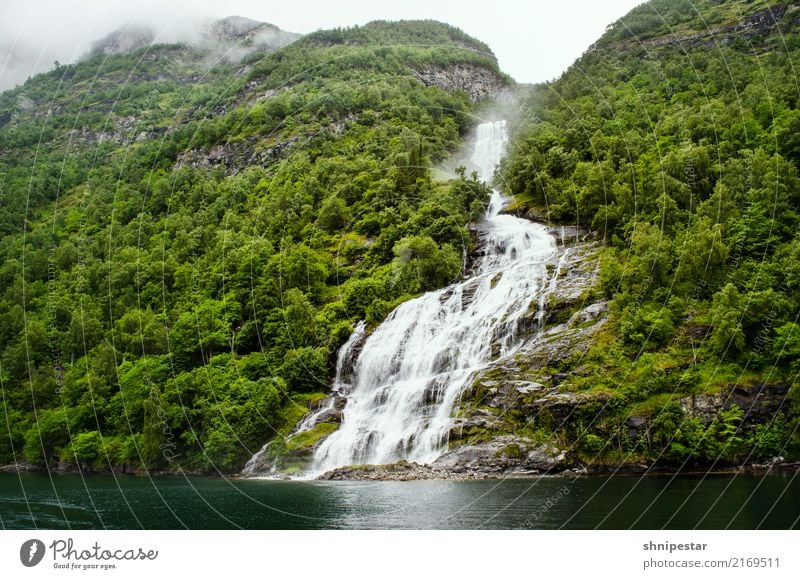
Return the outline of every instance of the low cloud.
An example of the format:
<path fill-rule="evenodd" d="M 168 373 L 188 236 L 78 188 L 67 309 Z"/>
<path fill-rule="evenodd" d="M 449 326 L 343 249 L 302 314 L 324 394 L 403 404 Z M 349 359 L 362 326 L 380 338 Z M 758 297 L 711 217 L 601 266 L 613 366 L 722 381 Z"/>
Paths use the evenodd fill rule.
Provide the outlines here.
<path fill-rule="evenodd" d="M 72 63 L 87 55 L 96 43 L 116 31 L 124 31 L 123 36 L 129 40 L 146 36 L 157 42 L 189 41 L 214 16 L 211 11 L 190 6 L 144 0 L 137 2 L 126 0 L 89 0 L 68 2 L 57 0 L 0 0 L 0 91 L 24 82 L 28 77 L 51 69 L 55 62 Z"/>

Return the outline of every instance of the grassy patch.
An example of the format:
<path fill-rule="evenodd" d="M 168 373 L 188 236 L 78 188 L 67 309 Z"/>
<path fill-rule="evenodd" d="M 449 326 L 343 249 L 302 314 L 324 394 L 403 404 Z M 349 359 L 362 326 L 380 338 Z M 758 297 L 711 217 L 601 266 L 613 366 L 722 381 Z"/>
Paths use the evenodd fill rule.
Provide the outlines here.
<path fill-rule="evenodd" d="M 670 403 L 678 402 L 679 396 L 668 393 L 663 393 L 652 396 L 643 401 L 633 404 L 629 409 L 628 413 L 632 416 L 652 416 L 657 414 Z"/>
<path fill-rule="evenodd" d="M 318 424 L 309 430 L 295 435 L 289 438 L 286 443 L 286 448 L 287 452 L 291 452 L 312 447 L 323 438 L 328 436 L 338 429 L 339 423 L 323 422 Z"/>

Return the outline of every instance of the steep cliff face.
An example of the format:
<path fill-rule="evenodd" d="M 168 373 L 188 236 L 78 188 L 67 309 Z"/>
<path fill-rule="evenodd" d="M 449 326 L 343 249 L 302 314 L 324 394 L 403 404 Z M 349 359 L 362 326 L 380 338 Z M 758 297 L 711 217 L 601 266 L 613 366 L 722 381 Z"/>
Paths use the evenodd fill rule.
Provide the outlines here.
<path fill-rule="evenodd" d="M 791 7 L 781 4 L 777 4 L 744 16 L 741 20 L 718 26 L 713 25 L 702 31 L 683 34 L 678 33 L 643 41 L 643 45 L 649 48 L 653 48 L 661 46 L 682 46 L 686 48 L 694 48 L 699 47 L 712 48 L 733 42 L 744 42 L 759 45 L 782 26 L 791 25 L 798 17 L 797 6 Z"/>
<path fill-rule="evenodd" d="M 357 115 L 349 116 L 303 135 L 294 135 L 286 139 L 277 142 L 267 141 L 254 137 L 248 138 L 241 142 L 228 142 L 217 144 L 209 149 L 201 148 L 184 151 L 178 156 L 176 164 L 179 168 L 185 166 L 201 169 L 223 168 L 227 174 L 233 175 L 252 166 L 265 166 L 273 164 L 286 157 L 294 146 L 306 146 L 316 139 L 336 138 L 342 135 L 350 125 L 356 122 Z"/>
<path fill-rule="evenodd" d="M 580 395 L 564 391 L 562 385 L 572 373 L 582 373 L 582 368 L 573 368 L 569 363 L 588 351 L 607 322 L 607 302 L 598 298 L 599 245 L 587 229 L 559 227 L 552 230 L 559 241 L 559 249 L 550 261 L 551 279 L 547 289 L 546 310 L 543 323 L 539 324 L 537 312 L 532 311 L 527 340 L 512 357 L 499 360 L 477 375 L 472 386 L 461 399 L 449 437 L 449 451 L 432 465 L 436 469 L 478 476 L 512 476 L 561 472 L 576 463 L 568 454 L 567 441 L 558 436 L 559 425 L 556 417 L 560 408 L 569 408 L 600 399 L 597 395 Z"/>
<path fill-rule="evenodd" d="M 249 138 L 241 142 L 223 142 L 209 149 L 197 148 L 182 153 L 178 160 L 179 164 L 206 168 L 221 166 L 230 174 L 234 174 L 253 164 L 268 164 L 281 157 L 290 148 L 299 143 L 308 143 L 321 137 L 339 136 L 358 119 L 355 115 L 351 114 L 305 135 L 294 135 L 284 140 Z M 407 69 L 400 71 L 400 75 L 408 79 L 413 79 L 428 87 L 434 87 L 456 96 L 465 96 L 471 104 L 476 104 L 496 98 L 501 94 L 510 91 L 513 81 L 486 63 L 458 62 L 456 55 L 455 61 L 444 64 L 428 63 L 411 64 Z M 264 91 L 252 91 L 249 85 L 241 97 L 256 104 L 269 106 L 270 102 L 288 98 L 284 93 L 292 88 L 290 83 Z M 253 87 L 259 84 L 253 81 Z"/>
<path fill-rule="evenodd" d="M 725 467 L 791 462 L 800 456 L 800 393 L 795 382 L 800 352 L 794 345 L 800 286 L 794 273 L 799 215 L 789 207 L 797 203 L 798 154 L 793 132 L 797 130 L 797 92 L 783 89 L 794 78 L 800 9 L 794 1 L 653 0 L 636 8 L 609 29 L 559 81 L 532 89 L 502 172 L 508 191 L 517 194 L 515 210 L 541 222 L 590 224 L 598 241 L 576 245 L 564 259 L 545 327 L 529 326 L 531 339 L 517 355 L 483 371 L 463 397 L 449 438 L 449 452 L 427 468 L 408 464 L 383 473 L 388 478 L 419 476 L 508 476 L 537 473 Z M 380 478 L 378 471 L 333 475 Z M 765 247 L 761 227 L 776 232 Z M 777 193 L 768 199 L 757 192 L 764 185 Z"/>
<path fill-rule="evenodd" d="M 495 71 L 475 65 L 458 63 L 447 67 L 429 67 L 412 70 L 412 74 L 425 85 L 438 87 L 450 93 L 463 92 L 468 95 L 471 102 L 476 102 L 497 96 L 501 89 L 509 85 L 508 80 L 500 75 Z"/>
<path fill-rule="evenodd" d="M 533 295 L 530 313 L 517 330 L 527 337 L 514 356 L 499 359 L 477 374 L 456 405 L 454 420 L 447 441 L 448 451 L 428 466 L 404 462 L 387 466 L 370 465 L 337 469 L 321 476 L 329 480 L 401 480 L 435 478 L 475 478 L 530 475 L 562 472 L 578 464 L 569 451 L 567 440 L 557 437 L 558 426 L 550 420 L 546 425 L 541 424 L 542 415 L 565 417 L 571 408 L 597 401 L 598 397 L 566 393 L 559 387 L 571 374 L 561 366 L 590 348 L 607 321 L 607 302 L 598 299 L 598 253 L 600 246 L 590 231 L 573 225 L 550 228 L 559 248 L 547 261 L 548 279 L 542 291 L 546 294 L 544 316 L 537 310 L 539 301 Z M 315 452 L 324 439 L 341 421 L 345 399 L 337 395 L 311 403 L 309 415 L 315 415 L 316 425 L 311 431 L 300 431 L 288 439 L 289 453 L 264 452 L 249 474 L 279 473 L 308 469 Z M 473 260 L 483 253 L 484 234 L 479 234 Z M 358 346 L 351 355 L 358 355 Z"/>

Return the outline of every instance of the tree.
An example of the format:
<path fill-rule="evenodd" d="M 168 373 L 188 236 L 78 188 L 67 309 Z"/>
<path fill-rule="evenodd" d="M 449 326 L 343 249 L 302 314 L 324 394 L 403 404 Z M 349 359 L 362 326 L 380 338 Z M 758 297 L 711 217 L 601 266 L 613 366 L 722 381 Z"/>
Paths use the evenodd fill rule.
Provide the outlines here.
<path fill-rule="evenodd" d="M 72 439 L 67 457 L 71 460 L 73 460 L 85 468 L 90 468 L 102 463 L 106 457 L 102 436 L 100 432 L 96 431 L 81 432 L 76 434 Z"/>
<path fill-rule="evenodd" d="M 25 457 L 34 464 L 43 464 L 56 455 L 69 441 L 66 411 L 62 408 L 53 408 L 40 411 L 35 416 L 36 420 L 25 434 L 25 442 L 23 450 Z"/>
<path fill-rule="evenodd" d="M 317 221 L 320 227 L 328 233 L 332 234 L 344 228 L 350 220 L 350 215 L 345 201 L 337 196 L 331 196 L 322 203 Z"/>
<path fill-rule="evenodd" d="M 397 286 L 411 293 L 435 289 L 443 286 L 452 281 L 459 273 L 461 269 L 461 258 L 449 244 L 440 248 L 429 236 L 411 236 L 402 239 L 396 243 L 393 250 L 395 257 L 392 263 L 394 273 L 393 277 Z"/>
<path fill-rule="evenodd" d="M 284 309 L 283 309 L 287 342 L 290 348 L 306 346 L 313 344 L 315 340 L 315 314 L 314 309 L 307 297 L 299 289 L 291 288 L 283 295 Z"/>
<path fill-rule="evenodd" d="M 697 297 L 704 294 L 688 289 L 698 287 L 710 290 L 715 287 L 721 269 L 725 264 L 729 254 L 728 248 L 723 242 L 723 232 L 721 224 L 715 224 L 707 217 L 700 217 L 692 227 L 688 229 L 682 239 L 676 245 L 680 260 L 676 272 L 677 279 L 682 283 L 685 294 L 693 294 Z"/>
<path fill-rule="evenodd" d="M 789 364 L 792 372 L 796 373 L 800 371 L 800 325 L 793 322 L 788 322 L 779 327 L 775 330 L 776 338 L 772 346 L 772 352 L 775 358 Z"/>
<path fill-rule="evenodd" d="M 740 294 L 733 284 L 729 283 L 714 295 L 710 314 L 713 326 L 713 330 L 709 339 L 709 347 L 715 353 L 723 355 L 729 351 L 738 352 L 744 347 L 745 338 L 742 326 L 742 320 L 744 308 Z"/>
<path fill-rule="evenodd" d="M 179 316 L 170 333 L 170 343 L 177 362 L 184 366 L 199 361 L 208 361 L 216 353 L 231 350 L 233 343 L 232 322 L 233 312 L 220 300 L 207 299 L 199 302 L 192 311 L 185 311 Z"/>
<path fill-rule="evenodd" d="M 124 351 L 139 355 L 160 354 L 167 352 L 166 327 L 150 309 L 145 310 L 133 309 L 125 313 L 117 322 L 116 326 L 119 343 Z"/>
<path fill-rule="evenodd" d="M 143 401 L 144 417 L 144 423 L 142 429 L 142 435 L 140 439 L 139 454 L 142 465 L 146 468 L 151 469 L 161 467 L 165 462 L 164 445 L 166 440 L 165 433 L 169 429 L 160 393 L 156 386 L 152 385 L 147 399 Z"/>
<path fill-rule="evenodd" d="M 284 362 L 281 367 L 280 374 L 292 390 L 299 391 L 312 391 L 329 384 L 329 372 L 327 364 L 327 351 L 321 348 L 305 347 L 291 350 L 285 355 Z"/>

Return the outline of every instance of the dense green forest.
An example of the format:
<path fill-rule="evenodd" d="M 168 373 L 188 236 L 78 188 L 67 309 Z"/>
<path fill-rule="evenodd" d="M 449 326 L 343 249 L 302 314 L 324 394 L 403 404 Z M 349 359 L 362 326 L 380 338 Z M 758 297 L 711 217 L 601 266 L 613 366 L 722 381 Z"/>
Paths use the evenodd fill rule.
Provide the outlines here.
<path fill-rule="evenodd" d="M 561 432 L 586 460 L 620 462 L 654 459 L 677 464 L 688 462 L 737 463 L 800 455 L 800 390 L 796 383 L 800 365 L 800 223 L 800 109 L 796 63 L 800 61 L 800 4 L 787 1 L 651 0 L 617 22 L 556 82 L 535 87 L 524 108 L 523 119 L 502 170 L 503 183 L 517 198 L 517 208 L 557 222 L 581 223 L 597 231 L 604 243 L 600 293 L 611 301 L 611 323 L 588 353 L 565 361 L 560 370 L 571 374 L 561 387 L 599 400 L 572 415 Z M 720 396 L 724 407 L 713 420 L 702 420 L 678 403 L 691 395 Z M 733 403 L 742 391 L 749 394 L 755 405 Z"/>
<path fill-rule="evenodd" d="M 7 434 L 0 436 L 0 463 L 81 465 L 90 469 L 235 471 L 269 438 L 280 441 L 329 386 L 337 350 L 361 318 L 374 328 L 398 303 L 459 277 L 475 241 L 466 225 L 482 216 L 489 189 L 464 171 L 445 181 L 430 169 L 453 154 L 488 105 L 463 90 L 445 90 L 429 80 L 455 66 L 493 77 L 498 88 L 510 84 L 486 45 L 445 24 L 417 21 L 320 31 L 269 54 L 255 52 L 236 63 L 185 45 L 162 45 L 57 67 L 0 96 L 0 391 Z M 600 287 L 587 292 L 585 301 L 609 300 L 609 317 L 589 348 L 524 378 L 560 377 L 553 388 L 577 401 L 565 419 L 504 413 L 504 429 L 567 449 L 572 464 L 732 464 L 800 457 L 800 227 L 800 86 L 794 64 L 800 57 L 800 3 L 783 0 L 651 0 L 618 20 L 555 82 L 526 87 L 509 149 L 496 180 L 515 200 L 510 210 L 552 223 L 578 224 L 591 229 L 600 241 Z M 337 426 L 324 422 L 286 444 L 311 446 Z M 484 441 L 499 433 L 477 432 L 469 440 Z M 686 400 L 707 404 L 703 415 Z"/>
<path fill-rule="evenodd" d="M 481 216 L 489 193 L 485 185 L 462 172 L 452 180 L 435 180 L 429 168 L 453 153 L 474 123 L 475 104 L 464 91 L 448 91 L 420 82 L 417 72 L 462 64 L 488 71 L 500 85 L 507 83 L 488 47 L 453 28 L 432 21 L 385 23 L 315 33 L 271 54 L 253 53 L 237 64 L 185 45 L 158 45 L 127 54 L 94 57 L 74 65 L 61 65 L 0 96 L 0 386 L 4 431 L 0 439 L 0 464 L 25 460 L 34 465 L 78 464 L 89 469 L 236 471 L 270 436 L 287 431 L 329 385 L 335 353 L 360 318 L 375 325 L 399 302 L 458 277 L 472 242 L 466 224 Z"/>

